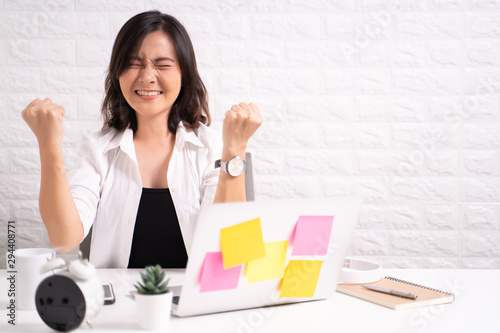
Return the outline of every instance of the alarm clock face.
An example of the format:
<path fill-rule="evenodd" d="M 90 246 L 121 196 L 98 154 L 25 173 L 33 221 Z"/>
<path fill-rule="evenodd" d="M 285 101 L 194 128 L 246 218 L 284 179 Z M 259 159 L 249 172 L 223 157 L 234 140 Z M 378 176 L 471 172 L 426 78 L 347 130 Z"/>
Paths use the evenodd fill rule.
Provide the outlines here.
<path fill-rule="evenodd" d="M 85 317 L 86 309 L 86 304 L 84 296 L 76 283 L 71 279 L 65 276 L 58 275 L 54 275 L 46 278 L 40 283 L 37 289 L 35 297 L 36 305 L 37 310 L 42 320 L 50 327 L 57 331 L 66 332 L 75 329 L 80 326 Z"/>

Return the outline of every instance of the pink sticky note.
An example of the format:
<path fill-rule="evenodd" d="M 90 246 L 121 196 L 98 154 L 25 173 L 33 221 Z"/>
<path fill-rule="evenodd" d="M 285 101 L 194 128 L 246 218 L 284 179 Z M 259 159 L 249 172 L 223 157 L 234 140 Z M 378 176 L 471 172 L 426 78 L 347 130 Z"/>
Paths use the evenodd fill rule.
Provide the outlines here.
<path fill-rule="evenodd" d="M 228 269 L 224 269 L 223 261 L 221 252 L 207 252 L 201 269 L 200 280 L 200 292 L 207 292 L 212 291 L 233 289 L 237 288 L 238 283 L 242 268 L 242 265 L 236 266 Z"/>
<path fill-rule="evenodd" d="M 292 255 L 326 255 L 329 246 L 334 216 L 300 216 L 295 227 L 293 244 Z"/>

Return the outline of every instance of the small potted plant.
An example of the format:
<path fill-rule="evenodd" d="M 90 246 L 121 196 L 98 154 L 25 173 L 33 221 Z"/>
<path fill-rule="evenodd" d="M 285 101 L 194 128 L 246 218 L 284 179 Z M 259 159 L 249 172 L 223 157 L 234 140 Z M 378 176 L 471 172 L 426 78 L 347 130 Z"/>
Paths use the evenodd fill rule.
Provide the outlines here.
<path fill-rule="evenodd" d="M 142 283 L 138 282 L 134 286 L 137 290 L 135 297 L 137 306 L 139 326 L 144 329 L 149 330 L 166 330 L 168 327 L 171 309 L 172 299 L 172 293 L 168 286 L 170 278 L 164 281 L 165 273 L 159 264 L 155 266 L 146 266 L 146 273 L 140 272 Z"/>

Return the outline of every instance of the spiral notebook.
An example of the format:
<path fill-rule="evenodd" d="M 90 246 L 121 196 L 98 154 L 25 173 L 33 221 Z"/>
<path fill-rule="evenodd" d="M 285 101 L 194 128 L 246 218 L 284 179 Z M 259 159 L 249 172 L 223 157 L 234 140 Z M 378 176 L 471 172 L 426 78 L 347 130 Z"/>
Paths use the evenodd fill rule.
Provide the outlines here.
<path fill-rule="evenodd" d="M 385 277 L 374 283 L 364 284 L 368 285 L 378 286 L 417 294 L 419 296 L 415 300 L 378 292 L 370 290 L 362 286 L 363 284 L 338 284 L 336 291 L 349 295 L 374 303 L 396 310 L 401 309 L 405 309 L 433 305 L 449 303 L 454 302 L 454 294 L 436 289 L 416 284 L 406 281 L 391 277 Z"/>

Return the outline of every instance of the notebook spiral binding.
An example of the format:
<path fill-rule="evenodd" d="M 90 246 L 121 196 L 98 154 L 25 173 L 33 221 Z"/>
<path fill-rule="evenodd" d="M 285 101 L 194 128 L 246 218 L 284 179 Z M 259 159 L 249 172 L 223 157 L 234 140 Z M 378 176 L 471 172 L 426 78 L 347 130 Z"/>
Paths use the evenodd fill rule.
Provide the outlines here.
<path fill-rule="evenodd" d="M 387 276 L 384 278 L 398 282 L 404 283 L 410 285 L 421 288 L 429 290 L 436 292 L 438 292 L 449 295 L 454 296 L 454 294 L 449 292 L 443 291 L 438 289 L 432 288 L 418 284 L 417 284 L 403 280 L 396 278 L 388 276 Z"/>

